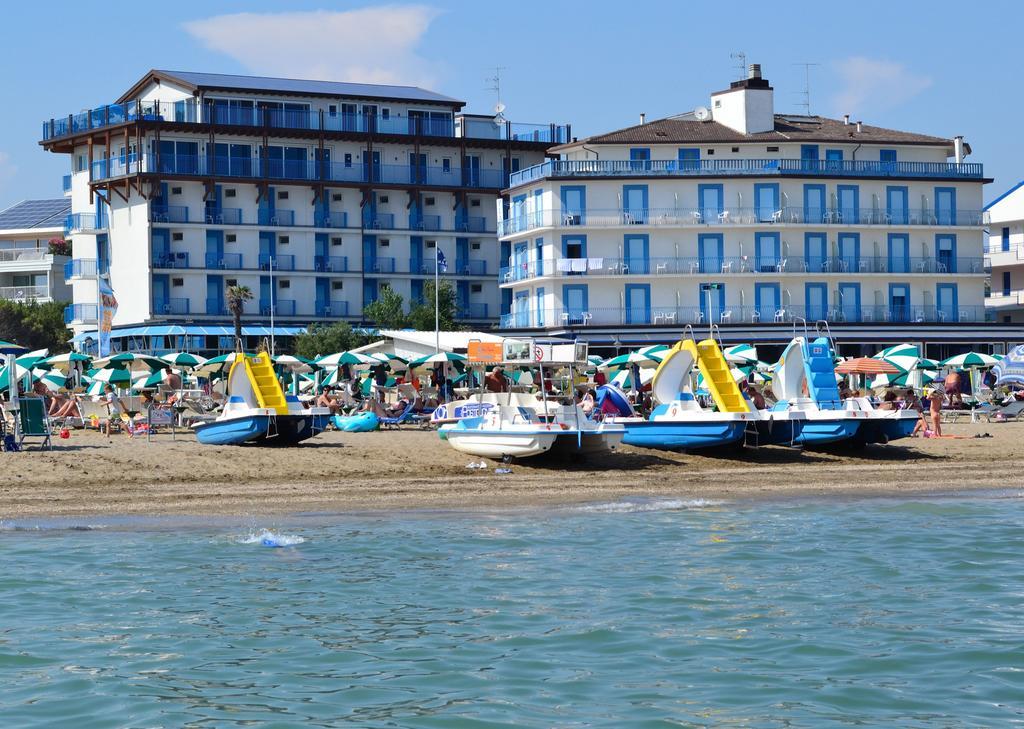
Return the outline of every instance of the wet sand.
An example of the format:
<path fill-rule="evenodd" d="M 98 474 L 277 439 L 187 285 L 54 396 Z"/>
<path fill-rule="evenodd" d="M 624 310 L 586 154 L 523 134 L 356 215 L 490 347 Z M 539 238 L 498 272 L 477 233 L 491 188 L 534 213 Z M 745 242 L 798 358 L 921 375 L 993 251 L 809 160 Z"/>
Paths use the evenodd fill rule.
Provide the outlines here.
<path fill-rule="evenodd" d="M 118 514 L 254 515 L 388 509 L 513 507 L 650 497 L 737 499 L 802 495 L 834 496 L 898 494 L 1023 486 L 1024 422 L 944 425 L 947 434 L 967 436 L 988 432 L 993 438 L 904 440 L 859 451 L 800 451 L 776 447 L 712 454 L 669 453 L 623 446 L 617 453 L 580 463 L 534 459 L 513 465 L 511 474 L 495 474 L 493 461 L 487 470 L 466 469 L 470 458 L 453 450 L 434 433 L 415 430 L 358 434 L 328 433 L 290 449 L 201 446 L 188 434 L 156 436 L 152 442 L 115 435 L 112 443 L 98 433 L 74 431 L 69 440 L 56 440 L 53 452 L 0 453 L 0 518 Z"/>

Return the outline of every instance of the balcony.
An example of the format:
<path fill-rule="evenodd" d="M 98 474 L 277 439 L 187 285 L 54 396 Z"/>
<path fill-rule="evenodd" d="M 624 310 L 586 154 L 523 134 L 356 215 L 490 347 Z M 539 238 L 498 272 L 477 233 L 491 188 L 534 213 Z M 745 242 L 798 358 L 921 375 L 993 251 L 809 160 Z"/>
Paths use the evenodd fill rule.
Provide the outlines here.
<path fill-rule="evenodd" d="M 868 257 L 842 256 L 827 257 L 805 256 L 754 256 L 733 257 L 675 257 L 635 258 L 603 257 L 550 259 L 529 261 L 501 268 L 499 274 L 500 283 L 507 284 L 547 276 L 568 277 L 625 276 L 732 275 L 759 276 L 763 274 L 834 275 L 865 274 L 897 275 L 912 274 L 923 275 L 984 274 L 983 258 L 890 257 L 886 256 Z"/>
<path fill-rule="evenodd" d="M 72 174 L 62 176 L 62 190 L 65 194 L 71 192 L 72 186 Z"/>
<path fill-rule="evenodd" d="M 760 228 L 767 226 L 841 227 L 870 226 L 903 227 L 907 226 L 974 227 L 983 225 L 983 210 L 937 210 L 929 208 L 896 211 L 877 208 L 847 209 L 824 209 L 787 206 L 777 209 L 734 208 L 614 209 L 588 209 L 584 211 L 562 211 L 552 210 L 526 213 L 498 222 L 499 237 L 515 235 L 539 228 L 612 228 L 637 226 L 646 227 L 685 227 L 708 228 L 748 226 Z"/>
<path fill-rule="evenodd" d="M 182 251 L 170 251 L 166 252 L 154 252 L 152 258 L 152 267 L 159 269 L 187 269 L 191 267 L 190 260 L 190 253 Z"/>
<path fill-rule="evenodd" d="M 954 308 L 941 308 L 933 306 L 892 307 L 883 305 L 860 307 L 843 305 L 829 308 L 819 308 L 800 306 L 725 306 L 722 311 L 712 310 L 713 323 L 757 325 L 772 324 L 791 327 L 795 320 L 825 320 L 833 324 L 932 324 L 977 323 L 986 321 L 985 307 L 973 306 Z M 655 326 L 708 325 L 708 316 L 703 306 L 648 308 L 599 307 L 585 309 L 549 309 L 542 312 L 522 311 L 501 315 L 500 327 L 504 329 L 528 328 L 532 327 Z"/>
<path fill-rule="evenodd" d="M 441 231 L 441 217 L 438 215 L 422 215 L 417 218 L 410 218 L 410 230 L 433 231 Z"/>
<path fill-rule="evenodd" d="M 348 316 L 349 312 L 348 301 L 341 301 L 334 300 L 330 301 L 317 301 L 315 304 L 316 317 L 335 317 Z"/>
<path fill-rule="evenodd" d="M 364 271 L 375 273 L 396 273 L 396 259 L 392 257 L 374 257 L 368 258 L 364 261 Z"/>
<path fill-rule="evenodd" d="M 483 276 L 487 275 L 487 262 L 484 260 L 470 259 L 457 259 L 454 268 L 452 272 L 458 275 Z"/>
<path fill-rule="evenodd" d="M 406 115 L 398 114 L 330 113 L 312 109 L 232 108 L 210 102 L 202 105 L 190 99 L 176 102 L 147 101 L 105 105 L 88 111 L 44 122 L 42 126 L 42 137 L 44 141 L 135 121 L 166 122 L 178 124 L 214 124 L 237 127 L 305 130 L 386 135 L 484 139 L 552 144 L 569 142 L 571 129 L 566 125 L 510 123 L 495 124 L 491 118 L 453 117 L 445 113 L 430 117 L 422 114 Z"/>
<path fill-rule="evenodd" d="M 237 208 L 206 207 L 204 214 L 205 223 L 216 225 L 241 225 L 243 221 L 242 210 Z"/>
<path fill-rule="evenodd" d="M 0 264 L 6 263 L 23 262 L 27 263 L 32 262 L 43 262 L 48 260 L 49 253 L 46 249 L 27 248 L 23 249 L 12 249 L 0 250 Z"/>
<path fill-rule="evenodd" d="M 347 257 L 341 256 L 314 256 L 314 270 L 318 272 L 326 272 L 339 273 L 348 272 L 348 262 Z"/>
<path fill-rule="evenodd" d="M 188 298 L 169 298 L 162 300 L 155 300 L 153 303 L 153 313 L 156 315 L 186 315 L 190 313 L 190 303 Z"/>
<path fill-rule="evenodd" d="M 295 214 L 294 210 L 284 210 L 280 209 L 272 210 L 260 209 L 258 212 L 258 225 L 263 226 L 294 226 Z"/>
<path fill-rule="evenodd" d="M 205 304 L 205 312 L 207 315 L 220 316 L 226 316 L 230 315 L 225 302 L 222 298 L 207 298 Z"/>
<path fill-rule="evenodd" d="M 696 160 L 692 161 L 662 160 L 551 160 L 511 174 L 509 186 L 514 187 L 546 178 L 639 177 L 757 176 L 762 177 L 782 176 L 803 177 L 927 179 L 958 179 L 983 180 L 983 166 L 979 163 L 849 161 L 820 161 L 796 159 L 738 159 L 734 160 Z"/>
<path fill-rule="evenodd" d="M 189 218 L 187 206 L 171 205 L 165 205 L 151 204 L 150 221 L 156 223 L 189 223 Z"/>
<path fill-rule="evenodd" d="M 327 211 L 329 212 L 317 211 L 314 216 L 314 227 L 323 228 L 343 228 L 348 227 L 348 221 L 347 212 Z"/>
<path fill-rule="evenodd" d="M 270 301 L 261 299 L 259 307 L 261 316 L 296 316 L 296 304 L 295 300 L 278 299 L 273 305 Z"/>
<path fill-rule="evenodd" d="M 1000 268 L 1021 265 L 1024 261 L 1024 245 L 1011 246 L 1008 250 L 1004 250 L 999 242 L 990 242 L 985 257 L 985 264 L 987 268 L 997 267 Z"/>
<path fill-rule="evenodd" d="M 92 213 L 73 213 L 68 215 L 65 219 L 64 229 L 66 234 L 81 233 L 90 233 L 105 230 L 107 226 L 106 220 L 100 220 L 96 214 Z"/>
<path fill-rule="evenodd" d="M 434 275 L 436 263 L 433 257 L 428 259 L 420 257 L 421 258 L 413 258 L 409 259 L 409 273 L 415 275 Z"/>
<path fill-rule="evenodd" d="M 366 228 L 377 229 L 395 229 L 395 218 L 394 214 L 386 213 L 377 213 L 377 214 L 369 218 L 366 223 Z"/>
<path fill-rule="evenodd" d="M 456 221 L 455 230 L 459 232 L 484 233 L 487 232 L 486 218 L 482 216 L 469 216 Z"/>
<path fill-rule="evenodd" d="M 231 270 L 239 270 L 243 269 L 242 254 L 228 253 L 206 252 L 205 259 L 206 268 L 212 269 Z"/>
<path fill-rule="evenodd" d="M 1024 307 L 1024 290 L 1012 291 L 992 291 L 986 299 L 986 307 L 997 310 L 1008 309 L 1014 309 Z"/>
<path fill-rule="evenodd" d="M 488 307 L 487 303 L 464 303 L 457 306 L 456 319 L 488 319 Z"/>
<path fill-rule="evenodd" d="M 49 286 L 44 285 L 31 285 L 27 286 L 12 286 L 0 287 L 0 300 L 20 302 L 30 302 L 48 299 L 50 298 Z"/>
<path fill-rule="evenodd" d="M 64 323 L 68 325 L 75 324 L 96 324 L 98 317 L 98 304 L 71 304 L 64 308 Z"/>
<path fill-rule="evenodd" d="M 90 278 L 94 278 L 98 275 L 106 275 L 109 271 L 109 263 L 106 261 L 100 261 L 98 266 L 96 259 L 73 259 L 64 264 L 64 273 L 65 281 L 69 282 L 74 280 Z"/>
<path fill-rule="evenodd" d="M 295 259 L 294 255 L 266 254 L 260 253 L 258 259 L 259 270 L 268 271 L 272 269 L 275 271 L 295 271 Z"/>

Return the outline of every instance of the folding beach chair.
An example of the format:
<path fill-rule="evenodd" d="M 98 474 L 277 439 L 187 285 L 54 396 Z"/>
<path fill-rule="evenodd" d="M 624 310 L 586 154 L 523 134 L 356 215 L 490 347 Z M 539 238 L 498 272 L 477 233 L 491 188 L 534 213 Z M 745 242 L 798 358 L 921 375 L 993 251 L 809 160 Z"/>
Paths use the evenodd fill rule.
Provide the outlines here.
<path fill-rule="evenodd" d="M 1005 422 L 1011 420 L 1018 420 L 1024 411 L 1024 401 L 1016 401 L 1004 406 L 1000 406 L 987 413 L 987 418 L 990 423 L 994 420 L 1000 422 Z"/>
<path fill-rule="evenodd" d="M 395 417 L 384 417 L 379 419 L 383 429 L 400 429 L 402 424 L 407 423 L 412 423 L 416 421 L 414 411 L 416 404 L 416 399 L 412 399 L 408 403 L 403 412 L 399 415 Z"/>
<path fill-rule="evenodd" d="M 26 439 L 40 438 L 40 448 L 52 449 L 52 439 L 51 426 L 46 407 L 45 402 L 42 398 L 26 397 L 19 400 L 19 409 L 18 413 L 20 430 L 18 446 L 22 448 Z"/>
<path fill-rule="evenodd" d="M 147 412 L 145 421 L 147 432 L 147 442 L 149 442 L 154 434 L 156 434 L 162 429 L 167 428 L 171 431 L 172 440 L 176 440 L 175 423 L 176 414 L 172 409 L 168 408 L 150 407 Z"/>

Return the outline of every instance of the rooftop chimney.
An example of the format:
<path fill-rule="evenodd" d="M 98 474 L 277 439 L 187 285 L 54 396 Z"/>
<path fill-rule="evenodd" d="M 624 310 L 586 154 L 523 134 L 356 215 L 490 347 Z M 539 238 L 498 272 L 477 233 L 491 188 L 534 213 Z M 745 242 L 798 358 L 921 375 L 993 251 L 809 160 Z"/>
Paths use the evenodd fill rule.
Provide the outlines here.
<path fill-rule="evenodd" d="M 744 135 L 773 131 L 775 127 L 773 89 L 768 81 L 762 77 L 761 64 L 749 64 L 747 77 L 730 83 L 730 88 L 711 94 L 711 107 L 714 120 Z"/>
<path fill-rule="evenodd" d="M 646 114 L 642 112 L 639 117 L 639 121 L 640 125 L 644 125 L 646 122 Z"/>
<path fill-rule="evenodd" d="M 954 139 L 954 156 L 956 164 L 961 164 L 964 162 L 965 154 L 965 145 L 963 136 L 956 136 Z"/>
<path fill-rule="evenodd" d="M 848 114 L 844 114 L 843 121 L 844 119 L 844 125 L 849 125 L 850 121 L 850 115 Z"/>
<path fill-rule="evenodd" d="M 856 123 L 856 129 L 857 133 L 861 133 L 862 131 L 862 121 L 858 120 Z"/>
<path fill-rule="evenodd" d="M 761 68 L 760 64 L 750 64 L 748 71 L 748 79 L 761 79 Z"/>

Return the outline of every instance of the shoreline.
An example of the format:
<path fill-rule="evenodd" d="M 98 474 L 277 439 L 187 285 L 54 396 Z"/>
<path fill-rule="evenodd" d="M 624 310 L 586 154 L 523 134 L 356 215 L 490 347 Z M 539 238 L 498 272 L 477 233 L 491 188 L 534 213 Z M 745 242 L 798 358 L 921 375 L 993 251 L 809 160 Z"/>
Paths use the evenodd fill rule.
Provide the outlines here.
<path fill-rule="evenodd" d="M 1024 438 L 1024 423 L 966 423 L 946 426 L 950 435 L 992 434 L 992 438 L 902 440 L 888 446 L 871 446 L 860 452 L 793 451 L 776 447 L 717 455 L 676 453 L 624 447 L 619 452 L 580 463 L 526 461 L 513 465 L 511 474 L 495 474 L 493 461 L 485 472 L 465 469 L 468 459 L 439 440 L 436 433 L 411 430 L 362 434 L 325 433 L 302 447 L 288 449 L 199 446 L 191 435 L 155 437 L 152 443 L 115 436 L 111 445 L 99 434 L 76 432 L 50 452 L 33 451 L 0 455 L 10 470 L 0 489 L 0 522 L 30 518 L 125 516 L 193 516 L 254 517 L 427 511 L 471 511 L 563 507 L 647 499 L 754 501 L 796 497 L 829 498 L 935 495 L 1014 488 L 1024 484 L 1012 455 Z"/>

